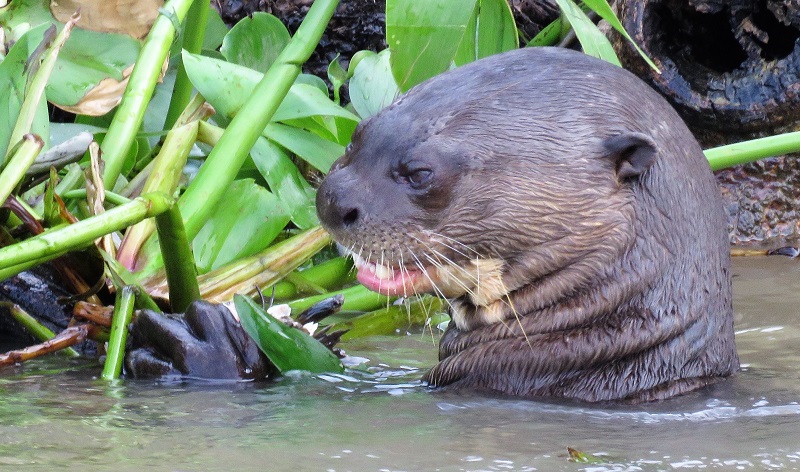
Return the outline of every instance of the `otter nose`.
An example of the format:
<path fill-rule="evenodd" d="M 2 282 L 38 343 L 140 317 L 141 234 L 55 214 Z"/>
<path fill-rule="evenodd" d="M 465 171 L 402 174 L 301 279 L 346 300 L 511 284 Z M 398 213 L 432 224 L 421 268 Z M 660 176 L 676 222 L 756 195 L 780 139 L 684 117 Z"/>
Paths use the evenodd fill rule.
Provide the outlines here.
<path fill-rule="evenodd" d="M 341 187 L 340 185 L 336 185 L 335 179 L 326 178 L 318 190 L 316 203 L 318 215 L 323 226 L 332 231 L 349 229 L 358 224 L 361 219 L 363 214 L 359 206 L 353 200 L 355 190 Z"/>

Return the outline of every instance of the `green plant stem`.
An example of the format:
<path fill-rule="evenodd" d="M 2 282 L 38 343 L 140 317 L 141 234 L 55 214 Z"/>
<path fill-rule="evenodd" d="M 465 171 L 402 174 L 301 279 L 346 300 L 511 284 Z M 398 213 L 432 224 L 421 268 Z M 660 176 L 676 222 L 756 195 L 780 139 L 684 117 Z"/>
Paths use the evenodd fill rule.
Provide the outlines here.
<path fill-rule="evenodd" d="M 198 126 L 196 121 L 171 130 L 167 135 L 160 151 L 154 160 L 147 179 L 143 185 L 142 194 L 157 192 L 172 196 L 176 189 L 190 151 L 196 139 Z M 148 220 L 129 228 L 120 246 L 117 258 L 122 264 L 130 269 L 134 267 L 139 252 L 142 246 L 155 229 L 154 221 Z"/>
<path fill-rule="evenodd" d="M 34 118 L 44 95 L 45 88 L 56 62 L 57 56 L 70 34 L 78 18 L 73 17 L 65 25 L 43 57 L 42 62 L 35 74 L 30 80 L 20 112 L 8 144 L 10 149 L 26 135 L 30 133 Z M 8 158 L 8 154 L 4 157 Z"/>
<path fill-rule="evenodd" d="M 712 170 L 718 170 L 758 160 L 763 158 L 791 153 L 800 152 L 800 131 L 796 131 L 727 145 L 713 148 L 704 151 Z"/>
<path fill-rule="evenodd" d="M 235 177 L 256 141 L 263 131 L 301 71 L 302 64 L 307 61 L 320 39 L 337 5 L 339 0 L 315 0 L 293 38 L 280 54 L 255 88 L 251 98 L 235 116 L 182 197 L 179 203 L 186 222 L 186 229 L 189 239 L 193 239 L 202 227 L 207 218 Z"/>
<path fill-rule="evenodd" d="M 103 370 L 101 375 L 104 380 L 114 380 L 118 378 L 121 373 L 128 331 L 128 326 L 131 321 L 133 312 L 135 295 L 135 289 L 129 286 L 124 286 L 117 293 L 106 358 Z"/>
<path fill-rule="evenodd" d="M 41 150 L 44 144 L 42 140 L 38 136 L 31 134 L 26 134 L 22 139 L 21 144 L 15 147 L 12 157 L 8 161 L 6 166 L 0 174 L 0 204 L 4 203 L 14 190 L 24 176 L 27 170 L 33 162 Z"/>
<path fill-rule="evenodd" d="M 131 202 L 131 199 L 125 197 L 116 193 L 111 192 L 107 190 L 105 192 L 105 201 L 117 206 L 126 204 Z M 67 200 L 76 199 L 85 199 L 87 194 L 86 189 L 75 189 L 67 192 L 61 195 L 63 199 Z"/>
<path fill-rule="evenodd" d="M 166 15 L 173 15 L 178 22 L 183 22 L 193 0 L 169 0 L 164 6 L 162 10 L 170 13 L 159 13 L 142 48 L 131 75 L 121 102 L 101 146 L 105 163 L 103 178 L 106 188 L 113 189 L 122 169 L 124 162 L 143 120 L 147 105 L 151 98 L 166 58 L 176 34 L 172 19 Z"/>
<path fill-rule="evenodd" d="M 152 193 L 138 198 L 127 204 L 116 207 L 96 216 L 91 217 L 74 224 L 51 230 L 11 246 L 0 248 L 0 281 L 20 272 L 19 267 L 32 261 L 44 262 L 91 243 L 97 238 L 131 225 L 164 212 L 173 204 L 173 200 L 162 194 Z"/>
<path fill-rule="evenodd" d="M 428 296 L 416 299 L 412 299 L 403 304 L 386 307 L 358 316 L 347 321 L 333 323 L 331 330 L 347 329 L 347 331 L 342 337 L 342 341 L 374 335 L 387 335 L 394 334 L 398 330 L 406 330 L 418 326 L 422 326 L 436 315 L 442 312 L 444 304 L 443 300 L 436 297 Z"/>
<path fill-rule="evenodd" d="M 296 298 L 299 293 L 306 292 L 306 288 L 315 287 L 315 291 L 319 294 L 347 284 L 355 279 L 352 261 L 349 257 L 337 257 L 300 271 L 296 271 L 287 275 L 286 279 L 274 285 L 274 295 L 276 299 L 285 299 Z M 323 289 L 321 292 L 316 287 Z M 266 296 L 272 293 L 265 293 Z"/>
<path fill-rule="evenodd" d="M 38 340 L 43 342 L 51 339 L 55 337 L 55 333 L 41 323 L 16 304 L 8 302 L 0 302 L 0 306 L 4 306 L 15 320 L 20 324 L 33 336 Z M 62 350 L 66 354 L 72 357 L 80 357 L 79 353 L 70 347 L 68 347 Z"/>
<path fill-rule="evenodd" d="M 371 291 L 360 285 L 358 285 L 341 290 L 299 299 L 288 303 L 294 315 L 298 314 L 309 308 L 315 304 L 327 298 L 340 294 L 344 295 L 344 304 L 342 307 L 342 311 L 372 311 L 387 306 L 398 297 L 389 297 Z"/>
<path fill-rule="evenodd" d="M 171 209 L 155 217 L 162 257 L 163 257 L 169 291 L 169 298 L 172 311 L 176 313 L 184 313 L 191 303 L 200 299 L 200 293 L 197 280 L 197 273 L 191 247 L 186 235 L 180 212 L 177 206 L 173 206 Z"/>
<path fill-rule="evenodd" d="M 182 47 L 188 52 L 196 54 L 201 53 L 210 6 L 210 0 L 194 0 L 189 10 L 185 24 Z M 171 129 L 189 102 L 193 91 L 193 87 L 189 79 L 182 61 L 179 56 L 178 69 L 172 96 L 166 118 L 164 128 Z"/>

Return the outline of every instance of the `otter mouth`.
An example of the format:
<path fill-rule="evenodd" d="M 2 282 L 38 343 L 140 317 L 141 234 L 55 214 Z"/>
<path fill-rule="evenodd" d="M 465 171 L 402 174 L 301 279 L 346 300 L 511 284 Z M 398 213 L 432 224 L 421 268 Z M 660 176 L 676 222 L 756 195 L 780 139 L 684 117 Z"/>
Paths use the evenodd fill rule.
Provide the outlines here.
<path fill-rule="evenodd" d="M 431 278 L 429 269 L 423 270 L 416 268 L 403 267 L 395 268 L 380 264 L 367 261 L 357 254 L 351 252 L 357 272 L 357 280 L 368 289 L 389 296 L 406 296 L 425 293 L 432 293 L 434 289 L 434 284 Z"/>

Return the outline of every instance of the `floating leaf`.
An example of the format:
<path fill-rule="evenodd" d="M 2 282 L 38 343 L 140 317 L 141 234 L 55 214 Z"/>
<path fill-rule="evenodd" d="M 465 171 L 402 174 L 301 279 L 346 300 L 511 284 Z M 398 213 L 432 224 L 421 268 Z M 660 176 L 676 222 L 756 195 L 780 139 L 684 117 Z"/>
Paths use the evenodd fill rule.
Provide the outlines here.
<path fill-rule="evenodd" d="M 251 17 L 247 17 L 238 22 L 225 36 L 220 51 L 228 61 L 263 73 L 267 71 L 283 49 L 291 40 L 288 30 L 278 18 L 270 14 L 262 12 L 256 12 Z"/>
<path fill-rule="evenodd" d="M 334 372 L 343 373 L 343 367 L 340 360 L 327 348 L 307 334 L 295 328 L 290 327 L 274 318 L 249 298 L 238 295 L 234 295 L 234 301 L 242 326 L 270 360 L 282 373 L 293 370 L 301 370 L 315 373 Z"/>
<path fill-rule="evenodd" d="M 288 214 L 282 207 L 277 197 L 250 179 L 235 181 L 194 239 L 192 244 L 198 271 L 203 273 L 243 257 L 249 256 L 267 247 L 290 220 Z"/>
<path fill-rule="evenodd" d="M 472 16 L 477 0 L 388 0 L 386 6 L 386 38 L 391 54 L 391 69 L 397 83 L 402 91 L 406 91 L 413 86 L 446 70 L 450 67 Z"/>
<path fill-rule="evenodd" d="M 608 62 L 619 66 L 621 65 L 611 44 L 605 36 L 584 12 L 571 0 L 556 0 L 559 7 L 571 25 L 577 36 L 585 53 L 592 56 L 600 58 Z"/>

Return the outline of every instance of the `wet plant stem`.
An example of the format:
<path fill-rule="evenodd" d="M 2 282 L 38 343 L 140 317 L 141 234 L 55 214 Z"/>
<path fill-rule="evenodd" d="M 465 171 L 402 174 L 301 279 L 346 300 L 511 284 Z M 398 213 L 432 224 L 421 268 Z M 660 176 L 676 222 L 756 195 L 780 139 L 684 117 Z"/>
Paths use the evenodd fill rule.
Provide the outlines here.
<path fill-rule="evenodd" d="M 371 291 L 361 285 L 357 285 L 352 287 L 341 290 L 299 299 L 288 303 L 294 315 L 301 313 L 315 304 L 327 298 L 340 294 L 344 295 L 344 303 L 342 307 L 342 311 L 372 311 L 383 307 L 384 309 L 398 297 L 389 297 Z"/>
<path fill-rule="evenodd" d="M 48 328 L 25 311 L 19 305 L 9 302 L 0 302 L 0 306 L 5 307 L 16 321 L 21 325 L 36 339 L 43 342 L 53 339 L 56 335 Z M 81 355 L 69 346 L 62 351 L 67 355 L 74 357 L 78 357 Z"/>
<path fill-rule="evenodd" d="M 116 193 L 111 192 L 107 190 L 105 192 L 105 201 L 112 204 L 116 206 L 123 205 L 131 202 L 131 199 L 125 197 Z M 63 199 L 67 200 L 76 199 L 85 199 L 87 194 L 86 189 L 75 189 L 67 192 L 61 195 Z"/>
<path fill-rule="evenodd" d="M 320 39 L 337 5 L 339 0 L 316 0 L 311 6 L 297 32 L 272 65 L 255 88 L 251 97 L 233 119 L 179 202 L 186 224 L 188 239 L 193 239 L 202 227 L 207 218 L 235 177 L 256 141 L 271 119 L 301 71 L 301 65 L 307 61 Z"/>
<path fill-rule="evenodd" d="M 21 143 L 14 149 L 10 159 L 0 175 L 0 205 L 4 202 L 15 189 L 41 150 L 44 144 L 42 140 L 38 136 L 31 134 L 26 134 L 22 139 Z"/>
<path fill-rule="evenodd" d="M 210 7 L 210 0 L 194 0 L 189 10 L 185 24 L 182 44 L 182 48 L 190 53 L 197 54 L 201 53 Z M 176 79 L 164 127 L 166 129 L 172 128 L 189 102 L 193 91 L 193 87 L 189 79 L 180 56 Z"/>
<path fill-rule="evenodd" d="M 135 289 L 130 286 L 123 286 L 117 293 L 111 329 L 108 344 L 107 354 L 103 370 L 101 375 L 104 380 L 114 380 L 118 378 L 121 373 L 128 331 L 128 326 L 131 321 L 133 313 L 135 296 Z"/>
<path fill-rule="evenodd" d="M 285 299 L 296 298 L 299 294 L 308 293 L 321 294 L 355 280 L 355 272 L 353 268 L 352 260 L 348 257 L 336 257 L 306 269 L 290 273 L 284 280 L 274 285 L 274 295 L 276 299 Z M 272 290 L 268 290 L 264 295 L 271 295 Z"/>
<path fill-rule="evenodd" d="M 191 303 L 200 299 L 200 293 L 197 280 L 197 273 L 191 247 L 186 235 L 180 212 L 177 205 L 154 218 L 159 237 L 159 243 L 164 264 L 169 292 L 169 298 L 172 311 L 176 313 L 184 313 Z"/>
<path fill-rule="evenodd" d="M 24 266 L 34 261 L 40 263 L 93 243 L 95 239 L 162 213 L 172 206 L 173 200 L 160 193 L 152 193 L 135 199 L 128 203 L 109 210 L 99 215 L 91 217 L 74 224 L 51 230 L 18 243 L 0 249 L 0 281 L 28 268 Z"/>
<path fill-rule="evenodd" d="M 800 152 L 800 131 L 796 131 L 752 140 L 713 148 L 704 151 L 712 170 L 718 170 L 758 160 L 763 158 L 782 155 L 790 153 Z"/>
<path fill-rule="evenodd" d="M 101 146 L 105 163 L 103 178 L 106 188 L 113 189 L 122 169 L 124 162 L 143 120 L 146 108 L 152 96 L 162 68 L 176 35 L 175 22 L 182 23 L 192 3 L 192 0 L 169 0 L 160 11 L 141 49 L 120 104 Z"/>

